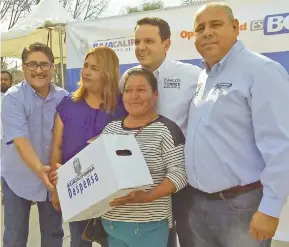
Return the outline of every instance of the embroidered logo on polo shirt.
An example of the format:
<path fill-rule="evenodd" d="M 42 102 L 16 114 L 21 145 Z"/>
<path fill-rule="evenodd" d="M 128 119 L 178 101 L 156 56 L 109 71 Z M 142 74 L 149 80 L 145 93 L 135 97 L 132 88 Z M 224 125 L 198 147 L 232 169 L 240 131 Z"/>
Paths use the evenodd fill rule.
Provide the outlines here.
<path fill-rule="evenodd" d="M 222 82 L 221 83 L 217 83 L 216 86 L 215 86 L 212 94 L 215 95 L 216 95 L 218 91 L 218 95 L 219 93 L 226 94 L 228 93 L 228 89 L 232 86 L 232 83 Z"/>
<path fill-rule="evenodd" d="M 215 88 L 220 89 L 227 89 L 231 87 L 232 85 L 232 83 L 220 82 L 222 83 L 217 83 L 217 86 L 216 84 Z"/>
<path fill-rule="evenodd" d="M 164 81 L 164 86 L 162 87 L 167 88 L 173 88 L 180 89 L 180 85 L 181 79 L 173 78 L 165 78 Z"/>

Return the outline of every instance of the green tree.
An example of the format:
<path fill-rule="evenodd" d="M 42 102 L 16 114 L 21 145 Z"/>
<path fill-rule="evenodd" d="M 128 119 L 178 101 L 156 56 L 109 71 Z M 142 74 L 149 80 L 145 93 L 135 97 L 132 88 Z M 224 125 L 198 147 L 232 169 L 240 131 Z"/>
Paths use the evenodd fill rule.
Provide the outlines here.
<path fill-rule="evenodd" d="M 7 70 L 8 69 L 8 65 L 7 62 L 4 57 L 1 57 L 1 70 Z"/>
<path fill-rule="evenodd" d="M 155 0 L 153 1 L 144 3 L 139 6 L 130 6 L 126 8 L 126 13 L 131 14 L 129 13 L 133 13 L 147 11 L 158 9 L 160 9 L 164 7 L 164 3 L 160 0 Z"/>

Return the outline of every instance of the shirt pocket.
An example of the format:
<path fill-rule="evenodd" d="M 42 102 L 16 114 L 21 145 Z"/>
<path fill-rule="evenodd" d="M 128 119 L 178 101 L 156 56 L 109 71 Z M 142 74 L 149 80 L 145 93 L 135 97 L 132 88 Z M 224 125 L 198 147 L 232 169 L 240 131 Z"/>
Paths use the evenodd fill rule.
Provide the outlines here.
<path fill-rule="evenodd" d="M 30 130 L 34 130 L 41 125 L 42 119 L 42 110 L 40 105 L 36 105 L 36 104 L 29 109 L 28 108 L 27 115 L 27 123 Z"/>
<path fill-rule="evenodd" d="M 231 87 L 221 87 L 217 85 L 209 91 L 208 94 L 203 97 L 202 106 L 203 118 L 206 123 L 212 125 L 215 121 L 224 120 L 224 118 L 231 118 L 236 112 L 240 113 L 241 108 L 243 108 L 243 99 L 244 97 L 242 91 L 237 88 Z"/>

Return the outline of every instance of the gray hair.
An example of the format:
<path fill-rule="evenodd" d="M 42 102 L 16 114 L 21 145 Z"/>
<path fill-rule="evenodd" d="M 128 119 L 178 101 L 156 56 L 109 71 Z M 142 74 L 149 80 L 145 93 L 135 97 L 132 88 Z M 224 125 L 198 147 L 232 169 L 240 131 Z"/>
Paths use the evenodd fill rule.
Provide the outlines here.
<path fill-rule="evenodd" d="M 199 9 L 195 15 L 194 22 L 195 22 L 197 16 L 206 9 L 211 8 L 218 8 L 222 9 L 226 12 L 229 19 L 233 22 L 235 18 L 234 19 L 234 15 L 232 9 L 228 4 L 221 2 L 212 2 L 210 3 L 209 3 L 203 6 Z"/>

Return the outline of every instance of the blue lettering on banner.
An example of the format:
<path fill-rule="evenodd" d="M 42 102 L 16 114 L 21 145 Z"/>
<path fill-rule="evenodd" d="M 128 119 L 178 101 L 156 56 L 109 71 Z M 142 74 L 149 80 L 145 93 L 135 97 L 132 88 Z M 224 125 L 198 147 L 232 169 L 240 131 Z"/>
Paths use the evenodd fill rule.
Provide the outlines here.
<path fill-rule="evenodd" d="M 135 39 L 131 37 L 124 37 L 120 38 L 117 38 L 113 39 L 103 40 L 94 41 L 93 43 L 93 47 L 106 46 L 111 48 L 115 51 L 121 51 L 129 52 L 133 50 L 135 42 Z"/>
<path fill-rule="evenodd" d="M 134 45 L 134 39 L 132 38 L 126 38 L 122 39 L 112 40 L 101 41 L 97 41 L 93 42 L 93 47 L 103 46 L 107 46 L 111 48 L 116 48 L 132 46 Z"/>
<path fill-rule="evenodd" d="M 279 14 L 269 15 L 265 17 L 264 22 L 264 35 L 273 35 L 289 33 L 289 13 L 282 13 L 284 14 Z"/>
<path fill-rule="evenodd" d="M 80 175 L 76 177 L 69 182 L 68 181 L 67 186 L 68 194 L 70 199 L 73 197 L 77 196 L 84 193 L 84 191 L 92 185 L 92 184 L 96 183 L 99 179 L 95 171 L 95 167 L 92 165 L 84 172 Z"/>

